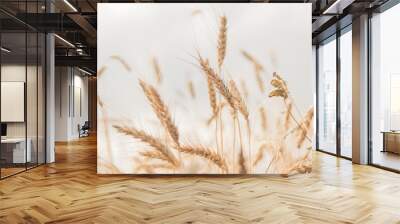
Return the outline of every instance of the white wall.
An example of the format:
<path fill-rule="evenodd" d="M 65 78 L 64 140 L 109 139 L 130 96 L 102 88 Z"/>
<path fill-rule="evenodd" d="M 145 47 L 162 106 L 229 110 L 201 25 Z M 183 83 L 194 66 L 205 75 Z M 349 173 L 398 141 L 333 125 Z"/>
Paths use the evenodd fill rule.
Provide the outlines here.
<path fill-rule="evenodd" d="M 67 141 L 79 138 L 78 128 L 78 124 L 83 125 L 84 122 L 88 120 L 88 78 L 84 76 L 79 70 L 69 67 L 56 67 L 55 96 L 55 141 Z"/>

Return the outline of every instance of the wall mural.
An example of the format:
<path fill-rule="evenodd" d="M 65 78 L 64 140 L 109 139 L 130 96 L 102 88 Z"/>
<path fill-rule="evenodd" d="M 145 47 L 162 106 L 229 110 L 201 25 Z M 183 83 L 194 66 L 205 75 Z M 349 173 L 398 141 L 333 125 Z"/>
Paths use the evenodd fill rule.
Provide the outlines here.
<path fill-rule="evenodd" d="M 311 61 L 311 4 L 99 4 L 98 29 L 98 173 L 103 174 L 289 174 L 311 172 L 313 126 L 314 122 L 313 95 L 314 84 Z"/>

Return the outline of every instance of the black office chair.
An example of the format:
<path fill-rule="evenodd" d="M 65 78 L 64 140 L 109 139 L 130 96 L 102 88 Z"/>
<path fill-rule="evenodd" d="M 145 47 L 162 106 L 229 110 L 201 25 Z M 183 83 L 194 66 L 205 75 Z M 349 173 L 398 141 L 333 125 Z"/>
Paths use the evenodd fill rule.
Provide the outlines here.
<path fill-rule="evenodd" d="M 85 122 L 80 128 L 80 125 L 78 125 L 79 134 L 79 138 L 83 137 L 87 137 L 89 134 L 90 125 L 89 121 L 85 121 Z"/>

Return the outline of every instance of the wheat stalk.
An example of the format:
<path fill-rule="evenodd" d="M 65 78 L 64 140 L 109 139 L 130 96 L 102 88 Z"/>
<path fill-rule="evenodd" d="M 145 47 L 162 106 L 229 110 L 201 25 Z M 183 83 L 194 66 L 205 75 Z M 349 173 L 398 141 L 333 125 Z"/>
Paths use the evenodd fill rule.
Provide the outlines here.
<path fill-rule="evenodd" d="M 253 164 L 253 166 L 255 166 L 263 159 L 265 150 L 267 149 L 267 144 L 262 144 L 259 148 L 254 161 Z"/>
<path fill-rule="evenodd" d="M 152 86 L 146 83 L 142 80 L 139 80 L 141 86 L 144 92 L 146 97 L 150 103 L 157 117 L 160 121 L 163 126 L 167 131 L 169 135 L 174 142 L 176 146 L 180 146 L 179 138 L 179 134 L 178 129 L 174 123 L 171 116 L 167 106 L 166 105 L 162 100 L 157 90 Z"/>
<path fill-rule="evenodd" d="M 218 68 L 221 68 L 224 61 L 226 55 L 227 37 L 227 20 L 226 16 L 221 16 L 220 18 L 220 22 L 218 38 L 217 52 Z"/>
<path fill-rule="evenodd" d="M 193 146 L 185 145 L 187 146 L 182 146 L 176 149 L 180 152 L 184 153 L 198 156 L 206 159 L 210 161 L 216 165 L 225 173 L 227 173 L 228 169 L 227 165 L 223 157 L 220 155 L 216 153 L 211 149 L 201 146 Z"/>
<path fill-rule="evenodd" d="M 299 127 L 299 137 L 297 142 L 297 146 L 299 149 L 307 138 L 309 139 L 307 135 L 311 126 L 314 114 L 314 109 L 313 107 L 309 109 Z"/>
<path fill-rule="evenodd" d="M 260 118 L 261 122 L 261 127 L 264 132 L 266 131 L 268 126 L 266 125 L 268 125 L 267 120 L 267 114 L 264 107 L 262 105 L 259 109 Z"/>
<path fill-rule="evenodd" d="M 212 116 L 208 119 L 206 123 L 207 123 L 207 126 L 211 125 L 212 122 L 217 118 L 218 114 L 219 111 L 223 110 L 223 109 L 227 104 L 224 102 L 222 102 L 222 103 L 218 105 L 217 110 L 217 112 L 212 114 Z"/>
<path fill-rule="evenodd" d="M 163 155 L 163 160 L 165 160 L 176 167 L 180 166 L 179 165 L 179 162 L 168 148 L 167 146 L 163 144 L 160 140 L 143 131 L 139 130 L 134 127 L 129 127 L 118 125 L 113 125 L 113 126 L 118 132 L 134 138 L 138 139 L 143 142 L 146 143 L 159 152 Z"/>
<path fill-rule="evenodd" d="M 290 127 L 291 123 L 291 119 L 290 119 L 291 117 L 293 104 L 290 101 L 287 105 L 287 106 L 284 117 L 284 127 L 287 131 Z"/>
<path fill-rule="evenodd" d="M 239 158 L 238 162 L 239 168 L 239 173 L 242 174 L 247 174 L 248 172 L 246 165 L 246 160 L 243 153 L 243 149 L 241 147 L 241 150 L 240 150 L 238 158 Z"/>
<path fill-rule="evenodd" d="M 236 83 L 232 80 L 230 80 L 229 83 L 229 89 L 234 99 L 236 106 L 235 106 L 243 116 L 247 122 L 249 119 L 249 114 L 247 106 L 236 85 Z"/>
<path fill-rule="evenodd" d="M 151 61 L 155 75 L 156 80 L 157 84 L 161 84 L 162 80 L 162 75 L 161 71 L 157 58 L 153 57 Z"/>
<path fill-rule="evenodd" d="M 251 166 L 251 131 L 250 127 L 249 114 L 246 103 L 245 102 L 234 81 L 232 80 L 230 80 L 229 85 L 231 92 L 234 98 L 236 103 L 236 107 L 243 116 L 245 120 L 248 134 L 248 142 L 249 146 L 248 150 L 249 154 L 249 163 L 250 161 L 249 169 Z"/>

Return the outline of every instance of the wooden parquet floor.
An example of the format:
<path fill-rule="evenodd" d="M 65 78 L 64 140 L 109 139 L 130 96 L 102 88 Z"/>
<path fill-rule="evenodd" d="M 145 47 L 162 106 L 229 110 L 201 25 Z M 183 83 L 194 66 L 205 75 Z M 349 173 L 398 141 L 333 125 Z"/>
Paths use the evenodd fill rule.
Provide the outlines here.
<path fill-rule="evenodd" d="M 226 177 L 192 176 L 179 177 L 165 176 L 100 176 L 96 174 L 96 138 L 90 137 L 79 141 L 57 145 L 57 163 L 40 167 L 7 179 L 0 181 L 0 223 L 153 223 L 330 223 L 368 223 L 375 224 L 400 223 L 400 175 L 367 166 L 352 165 L 349 161 L 316 152 L 314 156 L 314 171 L 310 174 L 292 176 L 288 178 L 277 176 L 236 176 Z"/>

